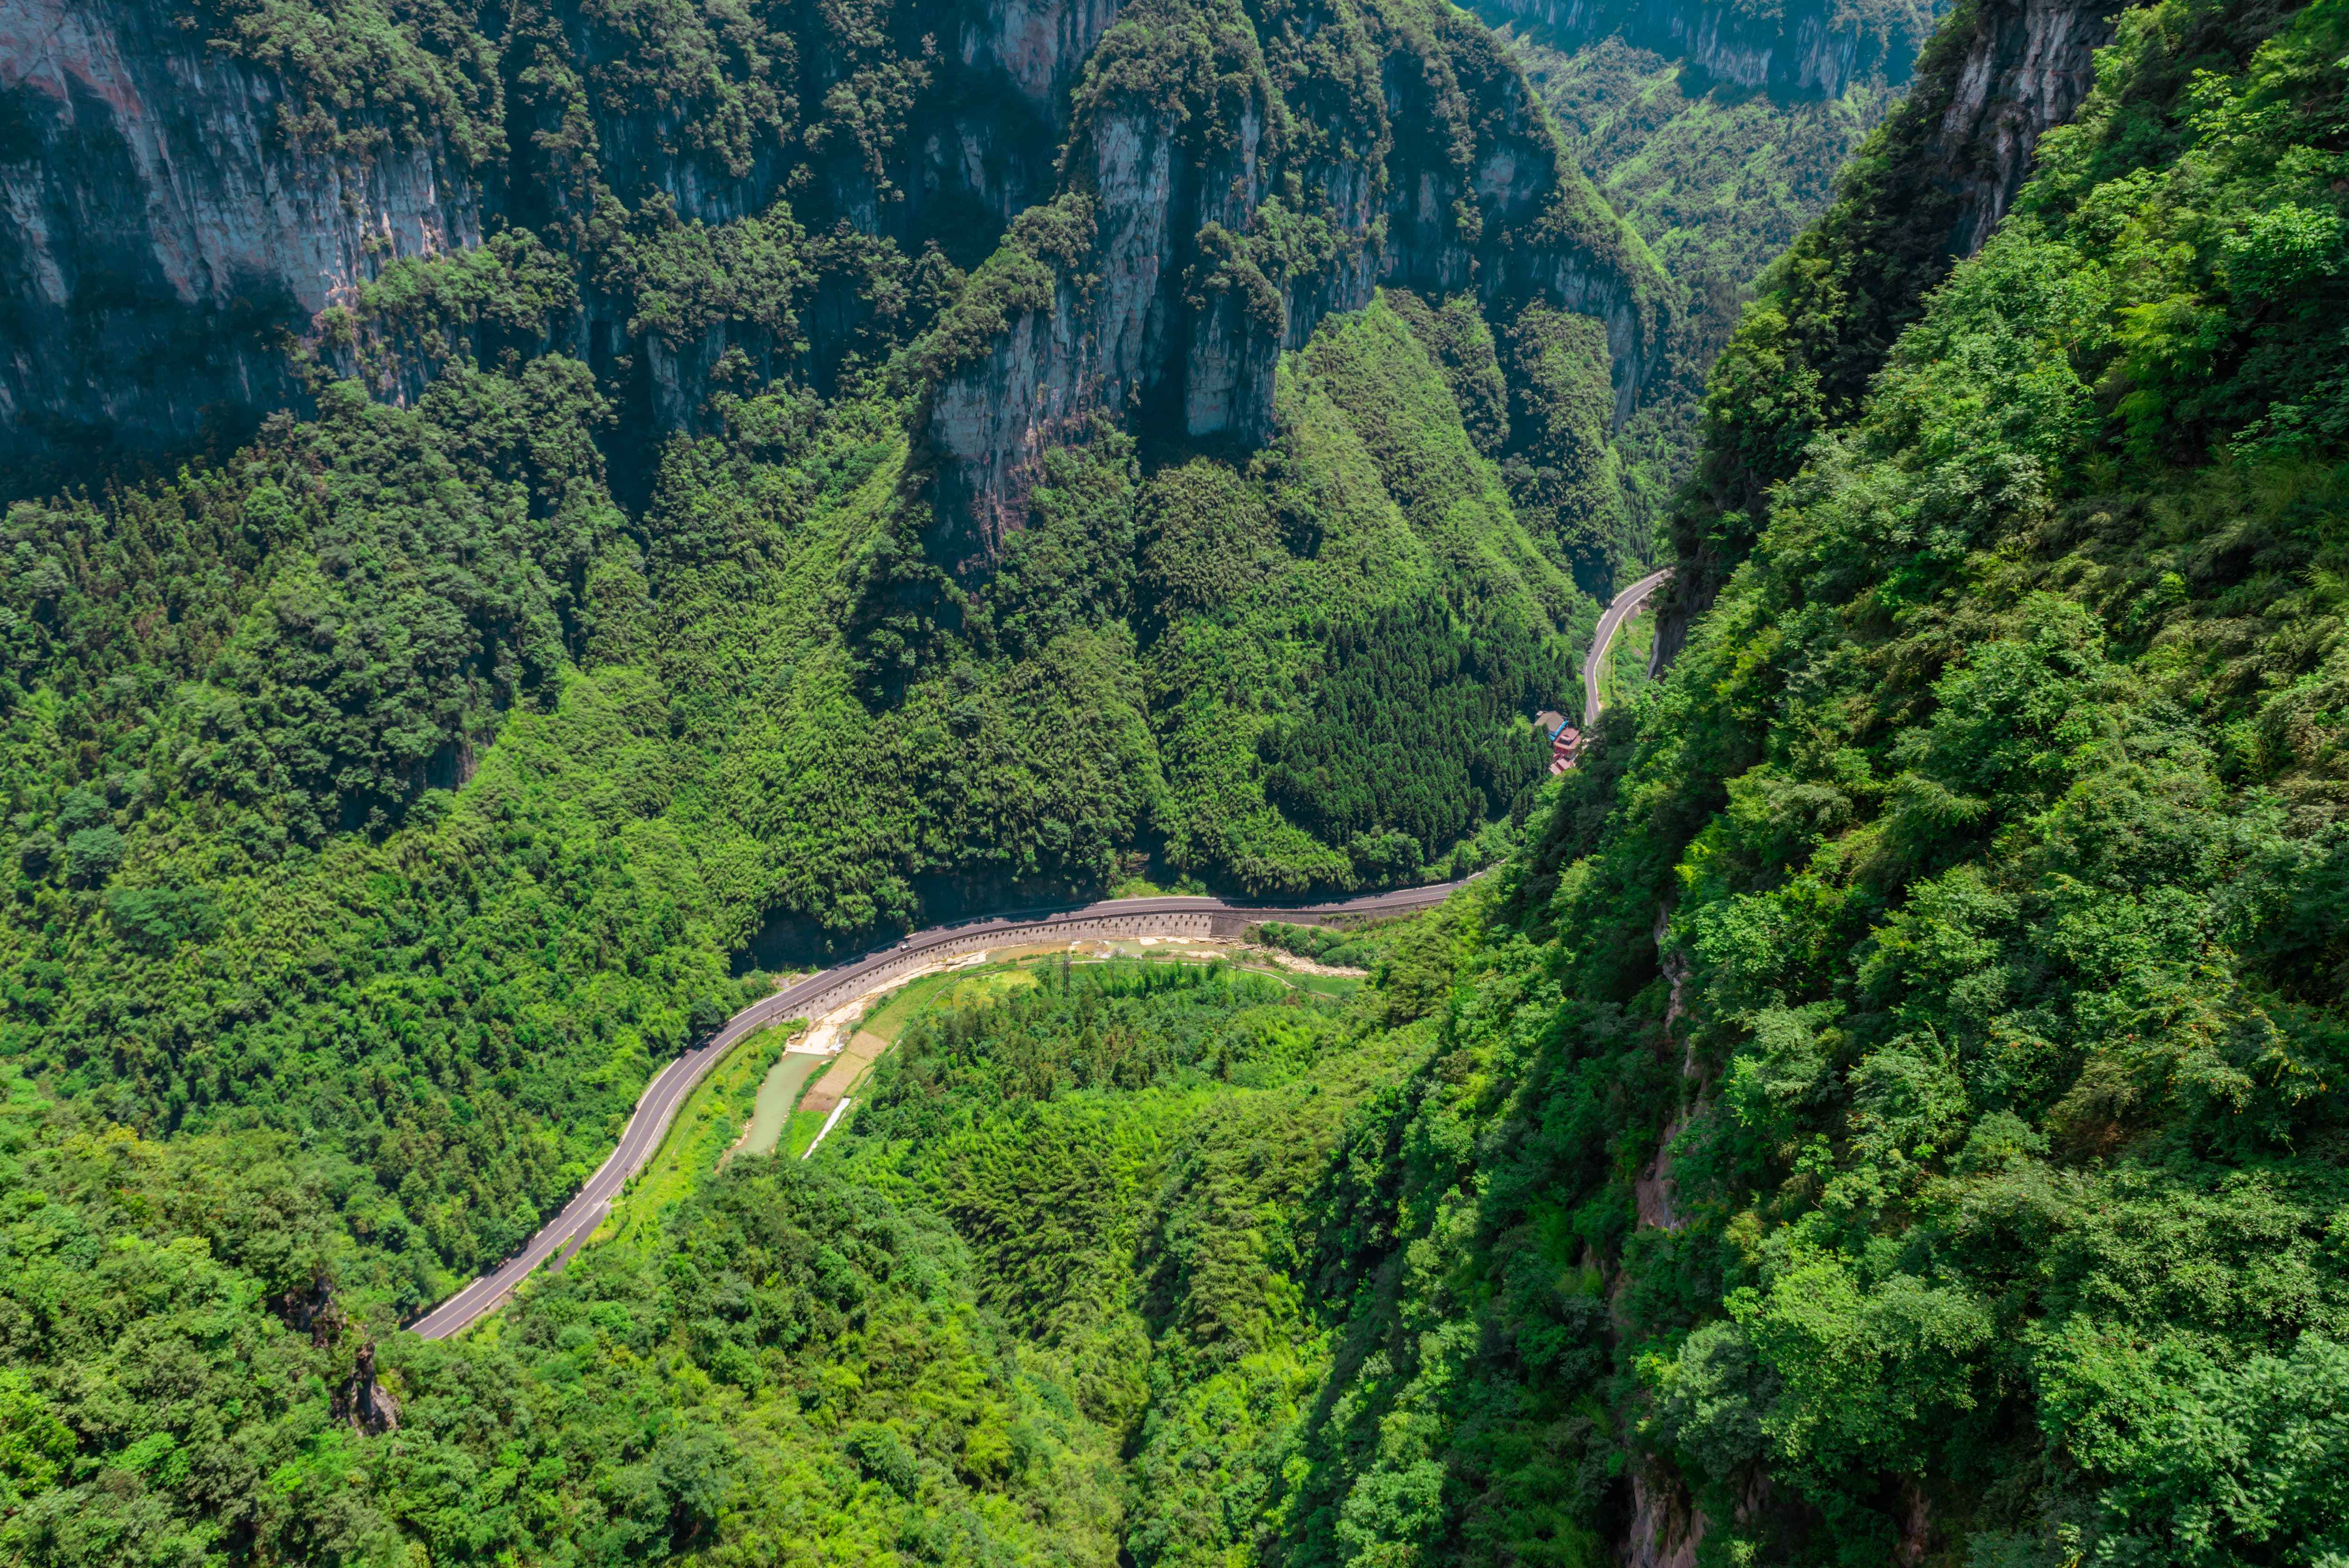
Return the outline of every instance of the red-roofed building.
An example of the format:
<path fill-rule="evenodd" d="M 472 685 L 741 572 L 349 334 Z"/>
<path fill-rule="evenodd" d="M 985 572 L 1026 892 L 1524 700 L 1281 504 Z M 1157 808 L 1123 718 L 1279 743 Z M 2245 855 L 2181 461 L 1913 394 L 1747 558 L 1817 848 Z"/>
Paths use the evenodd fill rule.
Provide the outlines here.
<path fill-rule="evenodd" d="M 1553 711 L 1545 710 L 1537 715 L 1537 724 L 1552 738 L 1552 757 L 1549 770 L 1554 777 L 1575 767 L 1581 740 L 1578 731 L 1570 725 L 1564 716 Z"/>

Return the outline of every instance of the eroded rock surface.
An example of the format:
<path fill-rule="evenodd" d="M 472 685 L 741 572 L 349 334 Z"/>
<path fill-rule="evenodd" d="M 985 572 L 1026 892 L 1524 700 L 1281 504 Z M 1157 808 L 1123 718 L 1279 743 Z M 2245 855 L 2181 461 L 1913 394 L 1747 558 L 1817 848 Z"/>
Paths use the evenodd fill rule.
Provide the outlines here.
<path fill-rule="evenodd" d="M 282 341 L 389 261 L 479 242 L 482 222 L 479 195 L 438 146 L 410 146 L 360 158 L 300 150 L 277 128 L 285 90 L 276 79 L 212 48 L 160 6 L 129 0 L 15 0 L 0 9 L 0 461 L 53 452 L 69 471 L 73 458 L 166 449 L 195 439 L 210 419 L 234 425 L 296 396 Z"/>
<path fill-rule="evenodd" d="M 1482 0 L 1474 8 L 1492 22 L 1532 29 L 1546 41 L 1566 48 L 1618 33 L 1635 45 L 1685 62 L 1702 75 L 1722 82 L 1791 95 L 1840 96 L 1854 82 L 1879 73 L 1894 82 L 1906 77 L 1908 63 L 1931 26 L 1932 8 L 1921 4 L 1890 15 L 1879 13 L 1864 19 L 1856 11 L 1815 0 L 1797 0 L 1775 9 L 1736 7 L 1712 0 Z"/>
<path fill-rule="evenodd" d="M 988 352 L 955 366 L 936 388 L 927 428 L 937 464 L 938 517 L 947 552 L 967 563 L 990 556 L 1020 523 L 1047 453 L 1103 416 L 1194 441 L 1220 438 L 1246 450 L 1271 432 L 1275 367 L 1281 350 L 1299 348 L 1327 315 L 1368 305 L 1381 284 L 1441 293 L 1473 291 L 1493 308 L 1510 299 L 1539 300 L 1596 317 L 1607 325 L 1619 420 L 1630 407 L 1653 360 L 1666 291 L 1651 260 L 1569 162 L 1518 74 L 1485 33 L 1462 18 L 1452 34 L 1430 41 L 1385 38 L 1373 153 L 1350 157 L 1300 145 L 1278 73 L 1261 67 L 1241 101 L 1206 122 L 1133 91 L 1101 90 L 1077 106 L 1063 177 L 1088 200 L 1092 240 L 1080 263 L 1058 266 L 1051 299 L 1010 319 Z M 1424 128 L 1450 123 L 1467 133 L 1435 146 Z M 1306 228 L 1311 245 L 1275 242 Z"/>

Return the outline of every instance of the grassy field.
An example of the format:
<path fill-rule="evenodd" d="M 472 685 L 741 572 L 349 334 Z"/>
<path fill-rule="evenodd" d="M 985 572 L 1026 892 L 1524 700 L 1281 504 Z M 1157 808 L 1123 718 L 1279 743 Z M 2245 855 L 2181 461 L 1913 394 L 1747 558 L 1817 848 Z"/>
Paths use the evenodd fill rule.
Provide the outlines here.
<path fill-rule="evenodd" d="M 787 1156 L 796 1158 L 804 1157 L 821 1130 L 829 1113 L 794 1110 L 787 1129 Z"/>
<path fill-rule="evenodd" d="M 960 970 L 930 975 L 915 979 L 879 998 L 866 1011 L 855 1032 L 870 1032 L 892 1042 L 911 1018 L 925 1008 L 941 990 L 950 988 L 972 970 Z"/>
<path fill-rule="evenodd" d="M 1360 977 L 1344 975 L 1323 975 L 1287 973 L 1278 976 L 1294 988 L 1317 995 L 1335 998 L 1345 996 L 1360 987 L 1363 981 Z"/>

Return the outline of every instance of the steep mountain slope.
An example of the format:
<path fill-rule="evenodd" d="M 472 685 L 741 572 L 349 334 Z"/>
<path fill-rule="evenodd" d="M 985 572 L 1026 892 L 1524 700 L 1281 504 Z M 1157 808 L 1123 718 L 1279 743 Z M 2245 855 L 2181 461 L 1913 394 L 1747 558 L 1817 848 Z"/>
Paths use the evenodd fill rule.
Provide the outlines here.
<path fill-rule="evenodd" d="M 978 278 L 972 298 L 940 325 L 930 357 L 941 376 L 927 428 L 940 464 L 941 527 L 968 530 L 967 552 L 989 551 L 1020 520 L 1038 451 L 1100 413 L 1137 408 L 1154 426 L 1191 439 L 1228 432 L 1253 447 L 1270 430 L 1276 355 L 1301 346 L 1325 314 L 1367 305 L 1374 280 L 1436 294 L 1540 300 L 1605 323 L 1618 418 L 1630 407 L 1653 356 L 1663 302 L 1652 262 L 1566 160 L 1519 78 L 1480 26 L 1442 8 L 1328 27 L 1315 15 L 1160 13 L 1143 5 L 1111 30 L 1078 95 L 1063 170 L 1077 191 L 1027 220 Z"/>
<path fill-rule="evenodd" d="M 1648 376 L 1670 303 L 1651 257 L 1588 187 L 1488 34 L 1446 6 L 1280 9 L 1157 4 L 1032 12 L 910 5 L 714 15 L 235 8 L 185 16 L 114 6 L 36 12 L 15 65 L 13 398 L 18 454 L 94 478 L 105 453 L 169 453 L 204 423 L 233 431 L 281 401 L 256 444 L 136 492 L 16 510 L 22 686 L 100 702 L 98 752 L 216 727 L 218 686 L 237 691 L 243 760 L 186 783 L 262 851 L 398 829 L 422 793 L 462 783 L 518 708 L 554 708 L 574 673 L 623 665 L 653 676 L 672 729 L 639 816 L 687 799 L 730 892 L 698 902 L 728 933 L 763 911 L 825 941 L 1022 886 L 1104 886 L 1147 862 L 1261 891 L 1407 876 L 1472 844 L 1539 773 L 1538 741 L 1512 720 L 1542 706 L 1622 546 L 1610 436 Z M 1314 680 L 1372 626 L 1422 624 L 1438 601 L 1459 628 L 1504 627 L 1454 680 L 1479 693 L 1366 818 L 1315 803 L 1344 782 L 1320 756 L 1267 799 L 1277 728 L 1314 726 Z M 183 780 L 125 755 L 57 773 L 136 816 Z M 1250 677 L 1196 690 L 1161 677 L 1221 621 Z M 195 595 L 202 630 L 141 628 L 96 603 L 111 593 Z M 139 703 L 98 696 L 84 677 L 133 665 L 149 671 Z M 157 558 L 193 587 L 143 582 Z"/>
<path fill-rule="evenodd" d="M 1903 93 L 1937 9 L 1931 5 L 1766 10 L 1741 5 L 1552 4 L 1486 0 L 1477 13 L 1503 31 L 1587 175 L 1646 242 L 1674 288 L 1676 306 L 1640 403 L 1618 430 L 1627 510 L 1626 559 L 1647 564 L 1670 552 L 1666 523 L 1676 490 L 1694 459 L 1706 375 L 1729 338 L 1754 280 L 1827 205 L 1847 157 Z"/>
<path fill-rule="evenodd" d="M 1298 1442 L 1343 1466 L 1336 1518 L 1361 1542 L 1436 1541 L 1438 1557 L 1592 1559 L 1620 1542 L 1635 1562 L 2318 1563 L 2337 1553 L 2344 1380 L 2338 899 L 2340 435 L 2331 417 L 2343 264 L 2344 11 L 2173 3 L 2125 15 L 2075 126 L 2049 135 L 2006 222 L 1920 307 L 1847 431 L 1816 441 L 1667 681 L 1572 785 L 1454 996 L 1436 1062 L 1349 1175 L 1368 1246 L 1342 1245 L 1352 1346 Z M 1831 218 L 1809 251 L 1826 270 L 1855 263 Z"/>
<path fill-rule="evenodd" d="M 1575 157 L 1606 198 L 1644 238 L 1681 297 L 1646 395 L 1618 432 L 1640 559 L 1659 560 L 1671 552 L 1667 524 L 1676 491 L 1695 459 L 1706 377 L 1732 334 L 1756 280 L 1829 205 L 1847 160 L 1899 98 L 1913 49 L 1904 48 L 1831 97 L 1754 88 L 1713 78 L 1691 57 L 1671 58 L 1630 46 L 1619 33 L 1554 48 L 1547 28 L 1513 40 L 1531 82 L 1567 133 Z"/>
<path fill-rule="evenodd" d="M 1673 597 L 1661 611 L 1660 652 L 1668 658 L 1763 524 L 1769 488 L 1795 472 L 1815 433 L 1849 422 L 1893 341 L 1956 261 L 1980 248 L 2021 187 L 2041 133 L 2068 119 L 2089 90 L 2091 55 L 2112 37 L 2112 14 L 2094 5 L 1999 2 L 1957 9 L 1920 59 L 1913 88 L 1844 176 L 1835 206 L 1761 282 L 1761 307 L 1747 312 L 1710 378 L 1695 483 L 1671 523 L 1678 565 Z"/>
<path fill-rule="evenodd" d="M 1361 307 L 1376 283 L 1538 294 L 1609 317 L 1619 395 L 1628 404 L 1658 325 L 1651 269 L 1557 150 L 1481 31 L 1438 7 L 1026 6 L 762 5 L 719 16 L 660 7 L 211 6 L 184 15 L 161 0 L 45 4 L 12 11 L 5 59 L 6 386 L 0 459 L 74 480 L 109 454 L 170 458 L 208 435 L 222 452 L 273 407 L 300 406 L 305 359 L 409 396 L 450 352 L 558 351 L 588 364 L 631 427 L 706 428 L 705 397 L 788 372 L 824 393 L 926 326 L 957 273 L 988 258 L 1015 215 L 1063 195 L 1107 267 L 1072 329 L 1106 346 L 1101 366 L 1064 365 L 1061 428 L 1163 386 L 1181 429 L 1267 431 L 1273 355 L 1300 346 L 1327 310 Z M 949 371 L 1004 328 L 1001 267 L 930 363 Z M 490 236 L 545 249 L 517 293 L 495 289 L 477 248 Z M 951 406 L 936 429 L 949 459 L 1006 463 L 1017 431 L 957 441 Z"/>
<path fill-rule="evenodd" d="M 2342 1255 L 2344 294 L 2349 287 L 2349 6 L 2162 0 L 2120 15 L 2084 98 L 2008 46 L 2081 46 L 2091 13 L 1982 5 L 1947 23 L 1912 95 L 1747 315 L 1714 387 L 1704 477 L 1682 518 L 1717 599 L 1663 680 L 1611 715 L 1583 769 L 1531 795 L 1515 726 L 1581 614 L 1568 531 L 1605 488 L 1609 325 L 1531 301 L 1395 291 L 1322 320 L 1273 362 L 1270 419 L 1253 451 L 1190 434 L 1172 397 L 1054 427 L 1008 530 L 934 505 L 930 362 L 1048 365 L 1063 322 L 1103 321 L 1092 188 L 1057 189 L 886 369 L 833 397 L 750 378 L 658 450 L 641 509 L 614 498 L 597 371 L 559 354 L 446 365 L 406 407 L 347 383 L 227 462 L 160 485 L 11 511 L 9 766 L 19 876 L 6 923 L 0 1220 L 0 1542 L 24 1562 L 547 1560 L 1469 1563 L 2324 1563 L 2344 1555 L 2349 1262 Z M 1263 886 L 1392 877 L 1516 799 L 1538 830 L 1504 872 L 1440 913 L 1356 944 L 1371 979 L 1342 1004 L 1219 972 L 1045 970 L 927 1019 L 819 1161 L 739 1162 L 531 1295 L 477 1340 L 426 1346 L 390 1325 L 567 1189 L 652 1061 L 740 995 L 722 957 L 771 908 L 843 933 L 1026 878 L 1108 879 L 1130 852 Z M 389 278 L 494 304 L 560 295 L 568 252 L 518 237 Z"/>

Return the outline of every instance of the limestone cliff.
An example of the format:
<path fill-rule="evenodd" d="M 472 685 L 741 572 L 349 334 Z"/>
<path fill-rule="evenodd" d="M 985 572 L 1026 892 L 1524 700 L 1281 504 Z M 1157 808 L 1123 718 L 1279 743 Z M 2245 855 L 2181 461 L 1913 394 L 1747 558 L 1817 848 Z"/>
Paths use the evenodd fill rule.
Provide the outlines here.
<path fill-rule="evenodd" d="M 1052 280 L 944 366 L 928 412 L 944 552 L 965 563 L 992 552 L 1019 523 L 1045 453 L 1102 415 L 1181 440 L 1223 439 L 1246 449 L 1268 434 L 1277 356 L 1301 346 L 1325 315 L 1365 306 L 1381 283 L 1444 293 L 1473 291 L 1496 311 L 1506 300 L 1538 298 L 1599 318 L 1608 327 L 1619 416 L 1630 406 L 1652 356 L 1666 290 L 1651 259 L 1568 162 L 1521 77 L 1482 28 L 1454 13 L 1424 32 L 1373 30 L 1347 16 L 1331 28 L 1371 71 L 1349 141 L 1319 134 L 1295 102 L 1299 76 L 1284 74 L 1277 11 L 1259 34 L 1236 8 L 1203 40 L 1194 78 L 1172 82 L 1126 67 L 1163 55 L 1166 16 L 1140 6 L 1109 33 L 1076 105 L 1062 178 L 1085 205 L 1083 243 L 1053 264 Z"/>
<path fill-rule="evenodd" d="M 360 157 L 305 151 L 279 133 L 282 82 L 214 49 L 149 0 L 14 0 L 0 10 L 0 461 L 51 455 L 70 480 L 81 462 L 185 444 L 212 418 L 235 425 L 296 395 L 282 341 L 394 257 L 427 255 L 481 238 L 481 197 L 440 146 L 425 143 Z"/>
<path fill-rule="evenodd" d="M 976 69 L 997 71 L 1029 107 L 1065 125 L 1071 91 L 1083 64 L 1118 14 L 1116 0 L 984 0 L 976 12 L 963 17 L 957 40 L 962 63 Z"/>
<path fill-rule="evenodd" d="M 457 6 L 435 34 L 402 34 L 388 47 L 360 13 L 287 14 L 307 33 L 279 36 L 277 11 L 210 0 L 16 0 L 0 10 L 0 469 L 54 483 L 234 438 L 269 409 L 305 403 L 290 346 L 316 340 L 327 307 L 348 304 L 391 263 L 471 246 L 503 226 L 525 227 L 579 263 L 577 296 L 540 343 L 591 358 L 625 409 L 664 427 L 690 420 L 728 349 L 749 344 L 762 363 L 794 352 L 789 330 L 746 333 L 721 308 L 678 333 L 647 326 L 629 250 L 678 227 L 734 223 L 786 203 L 792 220 L 832 243 L 833 255 L 800 258 L 814 280 L 782 315 L 803 328 L 806 373 L 827 378 L 903 280 L 875 276 L 869 240 L 914 256 L 932 239 L 975 260 L 1012 214 L 1048 195 L 1071 82 L 1115 13 L 1114 0 L 921 0 L 899 6 L 779 6 L 738 19 L 557 3 L 524 26 Z M 381 393 L 412 392 L 413 377 L 397 377 Z"/>
<path fill-rule="evenodd" d="M 824 391 L 922 340 L 941 521 L 955 559 L 984 557 L 1017 525 L 1041 455 L 1102 415 L 1147 435 L 1248 450 L 1269 434 L 1275 363 L 1330 313 L 1361 307 L 1381 284 L 1566 306 L 1606 324 L 1619 418 L 1638 394 L 1668 292 L 1651 257 L 1576 171 L 1500 44 L 1462 12 L 1415 0 L 774 0 L 739 15 L 559 1 L 512 18 L 488 7 L 388 36 L 366 5 L 315 13 L 246 0 L 16 0 L 0 17 L 0 464 L 53 484 L 233 440 L 269 409 L 304 407 L 316 373 L 363 376 L 377 397 L 409 399 L 453 356 L 564 352 L 589 364 L 629 433 L 704 428 L 714 394 L 790 376 Z M 615 484 L 643 484 L 654 443 L 615 453 Z M 1015 268 L 1023 213 L 1050 254 Z M 495 266 L 432 262 L 492 242 Z"/>
<path fill-rule="evenodd" d="M 2022 188 L 2041 134 L 2073 117 L 2093 84 L 2095 52 L 2114 39 L 2114 6 L 2073 0 L 2009 0 L 1982 5 L 1971 13 L 1968 45 L 1929 145 L 1958 197 L 1956 218 L 1949 232 L 1951 253 L 1969 256 L 1980 248 Z"/>

